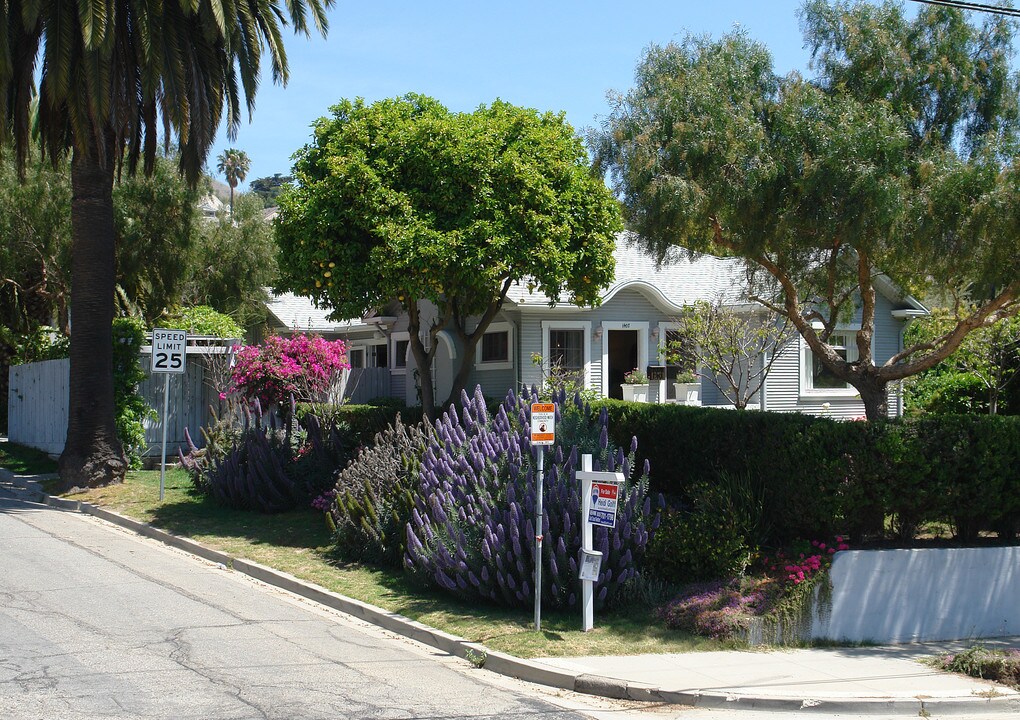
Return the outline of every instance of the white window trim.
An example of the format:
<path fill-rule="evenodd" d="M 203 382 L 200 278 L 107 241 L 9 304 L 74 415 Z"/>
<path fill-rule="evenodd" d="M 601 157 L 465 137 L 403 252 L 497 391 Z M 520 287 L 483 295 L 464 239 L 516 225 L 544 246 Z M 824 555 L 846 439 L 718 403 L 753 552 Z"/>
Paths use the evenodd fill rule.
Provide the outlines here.
<path fill-rule="evenodd" d="M 813 387 L 813 374 L 814 354 L 801 334 L 799 335 L 800 357 L 800 381 L 799 394 L 804 397 L 819 398 L 851 398 L 859 395 L 859 391 L 851 385 L 846 388 L 821 388 L 817 389 Z M 843 347 L 847 349 L 847 360 L 852 363 L 858 356 L 856 341 L 856 333 L 860 330 L 859 326 L 836 326 L 832 335 L 849 334 Z"/>
<path fill-rule="evenodd" d="M 549 330 L 572 330 L 582 329 L 584 334 L 583 349 L 584 356 L 583 383 L 585 388 L 589 388 L 591 384 L 591 321 L 546 320 L 542 322 L 542 358 L 544 375 L 548 376 L 550 369 L 549 359 L 550 349 Z"/>
<path fill-rule="evenodd" d="M 648 342 L 649 334 L 649 322 L 627 321 L 602 321 L 602 356 L 601 379 L 601 393 L 603 397 L 608 397 L 609 390 L 608 367 L 608 332 L 612 330 L 623 330 L 638 331 L 638 346 L 637 369 L 644 372 L 649 364 Z"/>
<path fill-rule="evenodd" d="M 412 364 L 411 357 L 411 350 L 409 340 L 409 332 L 393 332 L 390 336 L 390 368 L 393 375 L 406 375 L 408 366 Z M 408 343 L 404 358 L 406 364 L 402 367 L 397 366 L 397 343 L 407 341 Z"/>
<path fill-rule="evenodd" d="M 514 329 L 512 323 L 502 322 L 493 322 L 488 327 L 483 334 L 506 332 L 508 336 L 507 353 L 507 357 L 506 361 L 482 362 L 482 338 L 479 339 L 475 349 L 475 370 L 504 370 L 513 368 L 514 348 Z"/>
<path fill-rule="evenodd" d="M 381 339 L 376 339 L 368 339 L 353 341 L 352 344 L 352 349 L 360 349 L 364 351 L 365 357 L 366 368 L 377 368 L 377 366 L 368 366 L 367 364 L 370 356 L 369 349 L 375 346 L 386 345 L 389 343 L 385 338 Z"/>
<path fill-rule="evenodd" d="M 368 354 L 365 346 L 358 344 L 351 344 L 348 349 L 348 361 L 351 367 L 354 368 L 353 357 L 355 353 L 360 353 L 362 360 L 361 368 L 367 367 Z"/>

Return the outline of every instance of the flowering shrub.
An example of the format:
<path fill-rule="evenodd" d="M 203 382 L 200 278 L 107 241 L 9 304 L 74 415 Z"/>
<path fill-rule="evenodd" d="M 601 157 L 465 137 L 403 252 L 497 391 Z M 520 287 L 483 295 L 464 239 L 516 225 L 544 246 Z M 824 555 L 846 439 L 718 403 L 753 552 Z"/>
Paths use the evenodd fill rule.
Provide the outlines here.
<path fill-rule="evenodd" d="M 245 406 L 238 410 L 239 415 L 231 413 L 223 418 L 214 417 L 215 423 L 208 429 L 201 429 L 206 446 L 198 449 L 186 428 L 185 433 L 188 453 L 178 450 L 181 465 L 189 474 L 196 490 L 213 497 L 220 503 L 233 508 L 271 513 L 287 511 L 307 504 L 331 482 L 334 474 L 348 460 L 347 443 L 335 427 L 323 428 L 315 415 L 306 415 L 300 423 L 293 419 L 280 428 L 274 415 L 264 417 L 257 398 L 250 409 Z"/>
<path fill-rule="evenodd" d="M 797 547 L 788 557 L 783 551 L 779 551 L 774 558 L 764 557 L 763 564 L 766 572 L 784 584 L 797 585 L 810 581 L 831 565 L 831 556 L 838 551 L 848 550 L 849 546 L 843 536 L 836 536 L 834 542 L 829 544 L 818 540 L 811 541 L 810 547 Z"/>
<path fill-rule="evenodd" d="M 297 334 L 291 337 L 272 336 L 261 345 L 240 347 L 232 373 L 233 391 L 250 400 L 256 398 L 266 407 L 272 404 L 282 405 L 292 395 L 301 400 L 322 399 L 337 382 L 343 371 L 350 368 L 346 353 L 346 345 L 342 340 L 328 341 L 320 337 Z"/>
<path fill-rule="evenodd" d="M 391 426 L 376 435 L 372 444 L 359 450 L 355 459 L 336 476 L 334 487 L 312 502 L 314 507 L 327 513 L 327 521 L 334 535 L 339 553 L 346 559 L 375 562 L 400 567 L 405 549 L 406 531 L 417 483 L 418 467 L 426 446 L 429 427 L 425 424 L 405 425 L 398 414 Z"/>
<path fill-rule="evenodd" d="M 487 600 L 511 606 L 529 607 L 533 597 L 537 448 L 531 447 L 529 409 L 538 392 L 510 393 L 492 418 L 479 388 L 472 398 L 463 393 L 460 414 L 452 407 L 436 425 L 437 434 L 430 439 L 420 467 L 420 485 L 407 529 L 406 568 L 462 598 Z M 636 482 L 631 480 L 631 459 L 608 444 L 608 415 L 604 410 L 595 421 L 589 409 L 576 400 L 568 404 L 562 391 L 556 394 L 557 409 L 556 444 L 547 455 L 544 479 L 545 506 L 542 521 L 543 603 L 548 607 L 575 606 L 578 602 L 578 557 L 581 545 L 580 488 L 575 476 L 583 452 L 592 454 L 594 469 L 621 469 L 626 481 L 620 489 L 616 528 L 595 527 L 592 544 L 604 554 L 600 574 L 594 587 L 596 605 L 603 606 L 636 572 L 651 532 L 657 527 L 662 500 L 654 511 L 648 494 L 648 466 Z"/>

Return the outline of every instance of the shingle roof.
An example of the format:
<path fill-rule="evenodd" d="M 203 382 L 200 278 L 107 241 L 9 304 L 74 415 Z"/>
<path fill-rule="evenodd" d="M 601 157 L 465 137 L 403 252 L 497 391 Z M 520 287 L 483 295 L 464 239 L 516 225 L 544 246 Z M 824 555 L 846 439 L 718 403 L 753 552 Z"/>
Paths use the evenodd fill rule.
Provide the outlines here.
<path fill-rule="evenodd" d="M 622 290 L 634 287 L 675 310 L 700 300 L 730 304 L 746 304 L 747 284 L 744 259 L 703 255 L 694 259 L 685 251 L 679 248 L 671 252 L 660 267 L 654 257 L 641 248 L 632 233 L 621 233 L 618 237 L 614 254 L 616 265 L 615 279 L 602 294 L 603 303 Z M 526 282 L 515 284 L 508 293 L 508 300 L 525 306 L 548 304 L 549 298 L 539 291 L 529 292 Z"/>
<path fill-rule="evenodd" d="M 316 307 L 311 299 L 290 293 L 275 294 L 271 293 L 267 308 L 279 324 L 277 328 L 318 333 L 336 333 L 355 328 L 366 327 L 365 323 L 360 319 L 328 320 L 329 310 Z"/>

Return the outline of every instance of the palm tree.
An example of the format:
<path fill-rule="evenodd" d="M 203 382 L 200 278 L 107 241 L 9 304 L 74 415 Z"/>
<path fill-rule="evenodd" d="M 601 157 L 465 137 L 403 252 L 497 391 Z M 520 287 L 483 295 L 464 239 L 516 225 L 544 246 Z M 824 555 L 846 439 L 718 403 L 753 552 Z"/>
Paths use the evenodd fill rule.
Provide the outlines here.
<path fill-rule="evenodd" d="M 224 113 L 230 137 L 236 137 L 242 97 L 250 114 L 253 109 L 263 53 L 268 51 L 273 80 L 285 84 L 289 76 L 281 29 L 290 19 L 296 32 L 309 35 L 309 20 L 323 36 L 327 28 L 326 11 L 335 0 L 253 0 L 237 4 L 220 0 L 154 3 L 143 0 L 15 0 L 0 6 L 0 95 L 4 104 L 0 140 L 14 147 L 19 166 L 24 167 L 31 135 L 37 127 L 44 154 L 54 162 L 71 153 L 72 196 L 72 262 L 70 380 L 68 432 L 59 464 L 63 486 L 93 486 L 121 480 L 126 468 L 115 425 L 111 323 L 114 315 L 114 224 L 112 193 L 115 174 L 153 169 L 161 128 L 165 148 L 174 140 L 179 147 L 179 169 L 192 184 L 197 183 Z"/>
<path fill-rule="evenodd" d="M 234 189 L 240 182 L 244 180 L 250 167 L 250 159 L 244 151 L 231 148 L 222 152 L 218 157 L 217 170 L 224 175 L 230 188 L 230 213 L 233 217 L 234 201 Z"/>

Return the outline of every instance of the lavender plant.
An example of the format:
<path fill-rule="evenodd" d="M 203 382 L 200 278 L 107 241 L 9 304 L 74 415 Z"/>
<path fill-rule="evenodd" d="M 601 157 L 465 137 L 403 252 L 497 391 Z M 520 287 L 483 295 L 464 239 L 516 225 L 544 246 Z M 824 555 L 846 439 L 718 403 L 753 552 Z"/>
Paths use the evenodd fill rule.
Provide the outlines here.
<path fill-rule="evenodd" d="M 533 596 L 537 448 L 530 445 L 530 404 L 539 397 L 535 388 L 518 397 L 511 391 L 491 418 L 479 388 L 473 397 L 462 394 L 460 413 L 452 406 L 436 424 L 437 433 L 427 447 L 420 467 L 420 487 L 407 529 L 406 568 L 458 596 L 472 600 L 483 599 L 510 606 L 529 606 Z M 654 510 L 648 492 L 648 463 L 636 481 L 631 478 L 636 439 L 632 441 L 629 456 L 608 444 L 608 414 L 603 410 L 596 419 L 578 396 L 568 401 L 562 390 L 557 395 L 557 442 L 546 456 L 544 486 L 542 605 L 551 608 L 576 606 L 579 601 L 578 558 L 581 545 L 581 495 L 576 475 L 582 454 L 592 453 L 594 470 L 621 470 L 626 480 L 620 491 L 616 528 L 595 528 L 594 548 L 603 552 L 601 571 L 595 586 L 596 605 L 603 606 L 614 598 L 624 583 L 637 575 L 640 562 L 664 504 L 660 496 Z"/>

